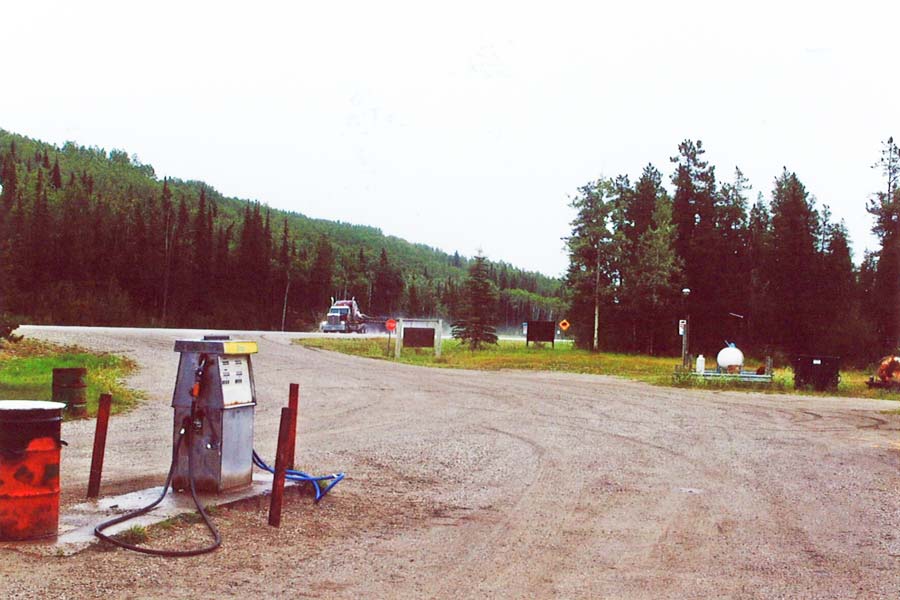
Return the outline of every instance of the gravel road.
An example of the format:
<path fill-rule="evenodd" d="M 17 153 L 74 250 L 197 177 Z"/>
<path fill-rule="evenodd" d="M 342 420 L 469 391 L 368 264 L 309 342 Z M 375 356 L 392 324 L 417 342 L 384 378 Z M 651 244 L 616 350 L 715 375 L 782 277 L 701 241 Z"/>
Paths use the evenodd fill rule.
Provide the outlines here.
<path fill-rule="evenodd" d="M 348 477 L 319 506 L 297 493 L 289 496 L 281 530 L 266 527 L 264 507 L 258 504 L 217 514 L 225 544 L 215 554 L 187 559 L 161 559 L 95 547 L 70 557 L 49 556 L 28 545 L 0 547 L 0 595 L 7 598 L 278 597 L 294 594 L 331 598 L 899 598 L 900 592 L 900 419 L 897 402 L 669 389 L 608 377 L 542 372 L 481 372 L 428 369 L 346 356 L 290 345 L 296 334 L 254 333 L 242 336 L 260 341 L 260 353 L 253 358 L 257 383 L 256 446 L 263 456 L 273 457 L 280 407 L 286 403 L 289 382 L 301 385 L 300 431 L 297 446 L 300 467 L 311 472 L 347 471 Z M 129 383 L 148 394 L 144 405 L 111 421 L 103 494 L 161 484 L 170 458 L 171 396 L 177 362 L 173 340 L 198 336 L 202 332 L 131 329 L 24 327 L 27 336 L 130 355 L 141 367 Z M 62 469 L 63 507 L 81 501 L 87 485 L 94 422 L 65 423 Z M 189 544 L 196 534 L 191 530 L 173 533 Z"/>

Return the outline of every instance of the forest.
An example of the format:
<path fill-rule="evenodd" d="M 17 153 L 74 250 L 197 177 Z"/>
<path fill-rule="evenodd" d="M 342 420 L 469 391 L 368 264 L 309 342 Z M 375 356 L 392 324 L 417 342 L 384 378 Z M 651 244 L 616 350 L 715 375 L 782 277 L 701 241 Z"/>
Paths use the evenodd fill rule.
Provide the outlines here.
<path fill-rule="evenodd" d="M 0 310 L 19 322 L 90 325 L 303 330 L 315 327 L 327 310 L 331 297 L 357 297 L 364 312 L 375 316 L 452 318 L 471 259 L 382 234 L 377 228 L 310 218 L 248 201 L 225 197 L 204 182 L 157 177 L 153 167 L 124 151 L 85 147 L 69 142 L 59 147 L 0 129 Z M 557 318 L 564 306 L 560 281 L 501 262 L 489 262 L 490 277 L 499 292 L 498 325 L 510 330 L 529 318 Z"/>
<path fill-rule="evenodd" d="M 900 342 L 900 151 L 891 137 L 860 162 L 859 168 L 877 167 L 885 184 L 858 204 L 869 212 L 880 246 L 855 266 L 846 229 L 789 168 L 775 176 L 770 190 L 755 194 L 740 168 L 723 181 L 706 159 L 702 141 L 683 140 L 672 159 L 668 190 L 661 171 L 649 163 L 634 182 L 627 174 L 587 182 L 569 200 L 575 215 L 567 244 L 571 263 L 562 281 L 496 261 L 486 262 L 499 301 L 494 310 L 500 332 L 516 330 L 525 319 L 568 319 L 578 345 L 613 351 L 671 355 L 680 352 L 679 319 L 690 320 L 691 353 L 714 354 L 729 340 L 756 357 L 771 355 L 782 362 L 801 352 L 838 356 L 846 363 L 864 364 L 898 349 Z M 403 240 L 367 226 L 316 219 L 225 196 L 203 182 L 157 177 L 153 167 L 124 151 L 85 147 L 69 142 L 59 147 L 0 129 L 0 311 L 21 322 L 91 325 L 300 330 L 316 328 L 333 297 L 356 297 L 365 313 L 378 316 L 438 317 L 453 320 L 472 259 Z"/>
<path fill-rule="evenodd" d="M 844 364 L 864 364 L 897 350 L 900 324 L 900 150 L 890 137 L 869 162 L 862 156 L 859 168 L 876 167 L 884 176 L 884 187 L 859 200 L 860 209 L 869 211 L 881 248 L 866 252 L 860 265 L 854 265 L 845 224 L 834 220 L 828 206 L 819 206 L 798 175 L 786 168 L 777 175 L 767 198 L 761 191 L 751 200 L 749 182 L 738 168 L 729 180 L 722 181 L 706 159 L 702 141 L 684 140 L 672 160 L 671 195 L 664 186 L 662 173 L 650 163 L 633 184 L 627 175 L 592 181 L 580 188 L 570 203 L 577 213 L 569 239 L 570 266 L 565 280 L 571 303 L 569 318 L 580 346 L 656 354 L 677 354 L 682 347 L 676 323 L 689 319 L 690 353 L 713 355 L 729 340 L 756 357 L 772 356 L 782 363 L 799 354 L 840 356 Z"/>

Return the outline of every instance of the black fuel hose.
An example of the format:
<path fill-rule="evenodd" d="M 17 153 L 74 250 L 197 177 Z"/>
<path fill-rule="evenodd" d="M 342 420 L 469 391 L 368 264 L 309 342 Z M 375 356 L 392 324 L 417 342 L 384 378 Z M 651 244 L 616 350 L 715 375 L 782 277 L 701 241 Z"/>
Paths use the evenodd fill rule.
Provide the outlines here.
<path fill-rule="evenodd" d="M 171 465 L 161 495 L 153 502 L 145 507 L 100 523 L 94 529 L 94 535 L 104 541 L 125 549 L 146 554 L 169 557 L 182 557 L 199 555 L 211 552 L 221 546 L 221 536 L 207 514 L 197 496 L 194 480 L 193 467 L 193 451 L 190 418 L 184 422 L 178 438 L 174 446 Z M 146 548 L 115 539 L 102 533 L 104 529 L 148 513 L 162 501 L 168 492 L 177 462 L 178 452 L 185 435 L 189 438 L 188 468 L 191 496 L 203 520 L 210 532 L 214 540 L 211 545 L 201 548 L 181 551 Z"/>

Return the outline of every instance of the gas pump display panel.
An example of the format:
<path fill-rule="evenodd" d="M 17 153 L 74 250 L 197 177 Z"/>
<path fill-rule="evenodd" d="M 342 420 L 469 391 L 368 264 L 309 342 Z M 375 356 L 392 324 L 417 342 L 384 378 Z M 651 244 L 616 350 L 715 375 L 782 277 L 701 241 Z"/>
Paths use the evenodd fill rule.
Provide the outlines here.
<path fill-rule="evenodd" d="M 243 404 L 253 403 L 253 392 L 250 378 L 248 360 L 247 355 L 222 355 L 217 357 L 222 391 L 223 405 L 227 407 Z"/>

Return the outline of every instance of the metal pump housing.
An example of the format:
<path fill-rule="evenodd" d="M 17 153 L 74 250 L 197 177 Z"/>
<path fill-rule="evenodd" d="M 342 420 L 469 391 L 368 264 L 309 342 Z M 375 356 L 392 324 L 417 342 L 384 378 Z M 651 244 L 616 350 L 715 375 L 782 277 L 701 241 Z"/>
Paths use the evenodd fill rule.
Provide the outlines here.
<path fill-rule="evenodd" d="M 182 443 L 179 448 L 173 479 L 173 489 L 184 490 L 189 488 L 189 452 L 193 453 L 193 475 L 197 491 L 217 493 L 250 485 L 252 481 L 253 429 L 256 395 L 250 356 L 258 351 L 256 342 L 232 340 L 225 336 L 208 336 L 202 340 L 177 340 L 174 349 L 180 357 L 172 404 L 174 411 L 173 443 L 178 440 L 182 428 L 191 427 L 191 443 Z"/>

